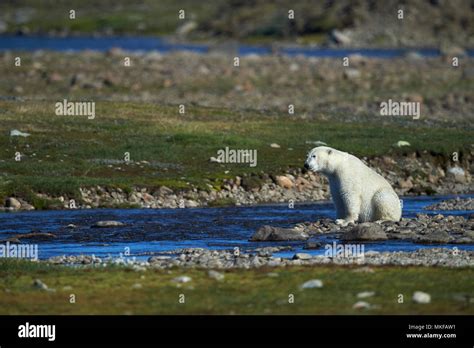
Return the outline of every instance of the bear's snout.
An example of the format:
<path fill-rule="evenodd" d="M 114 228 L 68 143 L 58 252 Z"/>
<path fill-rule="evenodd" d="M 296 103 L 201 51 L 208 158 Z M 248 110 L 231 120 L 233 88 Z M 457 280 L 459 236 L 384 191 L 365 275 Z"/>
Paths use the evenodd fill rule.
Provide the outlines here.
<path fill-rule="evenodd" d="M 306 161 L 304 164 L 304 168 L 306 169 L 310 169 L 310 167 L 308 163 Z"/>

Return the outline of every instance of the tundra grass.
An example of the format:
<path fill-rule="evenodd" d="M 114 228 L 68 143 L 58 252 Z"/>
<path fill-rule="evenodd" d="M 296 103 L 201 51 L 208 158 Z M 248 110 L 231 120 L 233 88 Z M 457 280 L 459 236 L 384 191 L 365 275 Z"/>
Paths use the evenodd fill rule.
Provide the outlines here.
<path fill-rule="evenodd" d="M 223 272 L 225 279 L 218 281 L 210 278 L 205 270 L 183 269 L 135 271 L 121 267 L 95 268 L 73 268 L 66 266 L 50 265 L 21 260 L 0 260 L 0 314 L 474 314 L 472 278 L 474 278 L 474 269 L 456 269 L 413 267 L 373 267 L 373 273 L 355 272 L 356 266 L 347 267 L 325 266 L 310 267 L 268 268 L 253 270 L 231 270 Z M 372 290 L 376 295 L 363 300 L 371 304 L 371 309 L 353 309 L 353 305 L 360 300 L 356 294 Z M 431 294 L 431 304 L 418 304 L 411 301 L 414 291 L 423 291 Z M 300 285 L 311 279 L 323 280 L 323 287 L 301 290 Z M 182 274 L 193 278 L 190 282 L 179 285 L 172 280 Z M 54 291 L 41 290 L 33 286 L 34 279 L 39 279 Z M 75 295 L 75 303 L 70 303 L 71 294 Z M 184 295 L 184 303 L 179 303 L 180 295 Z M 294 295 L 294 303 L 289 303 L 290 295 Z M 400 303 L 401 295 L 404 303 Z"/>
<path fill-rule="evenodd" d="M 228 109 L 189 107 L 185 115 L 178 114 L 178 106 L 134 103 L 101 101 L 96 103 L 96 118 L 90 120 L 83 116 L 57 116 L 54 112 L 54 103 L 49 101 L 0 101 L 0 133 L 5 135 L 0 137 L 0 194 L 4 196 L 11 195 L 24 196 L 31 192 L 40 192 L 56 195 L 64 194 L 70 197 L 79 197 L 79 187 L 101 185 L 129 189 L 133 186 L 144 186 L 155 187 L 165 185 L 175 189 L 186 189 L 192 187 L 207 188 L 218 185 L 221 179 L 237 175 L 267 173 L 277 174 L 288 169 L 302 166 L 308 150 L 314 146 L 311 142 L 322 141 L 333 147 L 350 152 L 360 157 L 391 154 L 404 151 L 426 151 L 448 155 L 469 147 L 474 135 L 473 130 L 431 128 L 425 127 L 405 127 L 395 124 L 381 124 L 374 122 L 345 123 L 338 121 L 319 121 L 289 118 L 250 110 L 237 112 Z M 256 167 L 251 167 L 247 164 L 224 164 L 211 162 L 210 157 L 217 157 L 217 151 L 226 147 L 233 149 L 256 149 L 258 154 Z M 10 137 L 9 133 L 13 128 L 30 133 L 29 137 Z M 412 145 L 406 150 L 395 149 L 393 144 L 400 140 L 408 141 Z M 128 151 L 132 164 L 122 161 Z M 279 148 L 270 147 L 272 143 L 279 144 Z M 17 153 L 21 155 L 18 162 Z"/>

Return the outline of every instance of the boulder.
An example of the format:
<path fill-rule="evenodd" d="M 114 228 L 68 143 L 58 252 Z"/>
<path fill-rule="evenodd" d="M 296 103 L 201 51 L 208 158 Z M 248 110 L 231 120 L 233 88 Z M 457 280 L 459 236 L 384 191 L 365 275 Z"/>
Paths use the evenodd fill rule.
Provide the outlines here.
<path fill-rule="evenodd" d="M 12 208 L 16 210 L 21 208 L 21 204 L 20 201 L 13 197 L 10 197 L 6 199 L 5 206 L 8 208 Z"/>
<path fill-rule="evenodd" d="M 370 241 L 383 240 L 387 240 L 388 238 L 382 227 L 379 224 L 367 222 L 363 223 L 357 225 L 352 229 L 348 231 L 343 235 L 341 239 L 349 241 L 353 240 L 356 241 Z"/>
<path fill-rule="evenodd" d="M 421 243 L 425 243 L 429 244 L 434 243 L 447 243 L 452 240 L 451 239 L 450 235 L 445 231 L 437 230 L 435 230 L 430 233 L 424 235 L 419 238 L 419 242 Z"/>
<path fill-rule="evenodd" d="M 276 176 L 276 182 L 279 186 L 284 188 L 287 189 L 291 189 L 293 186 L 293 182 L 288 177 L 284 176 Z"/>
<path fill-rule="evenodd" d="M 265 225 L 258 229 L 255 233 L 251 238 L 250 241 L 296 241 L 307 240 L 310 236 L 306 232 L 293 229 L 284 228 L 276 227 Z"/>

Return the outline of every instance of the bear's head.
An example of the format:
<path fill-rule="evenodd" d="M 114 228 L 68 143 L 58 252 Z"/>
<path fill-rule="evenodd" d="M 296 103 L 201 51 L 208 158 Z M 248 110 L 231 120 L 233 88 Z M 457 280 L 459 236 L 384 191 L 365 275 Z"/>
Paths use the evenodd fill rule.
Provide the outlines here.
<path fill-rule="evenodd" d="M 326 146 L 320 146 L 312 149 L 309 153 L 304 165 L 305 168 L 315 172 L 319 172 L 324 174 L 329 175 L 333 174 L 338 166 L 341 160 L 341 154 L 345 154 L 344 153 Z"/>

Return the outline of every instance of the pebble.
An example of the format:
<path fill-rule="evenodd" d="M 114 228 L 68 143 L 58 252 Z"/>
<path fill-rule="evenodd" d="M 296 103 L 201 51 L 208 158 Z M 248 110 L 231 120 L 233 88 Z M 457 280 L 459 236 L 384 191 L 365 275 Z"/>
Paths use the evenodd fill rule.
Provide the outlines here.
<path fill-rule="evenodd" d="M 180 276 L 173 279 L 173 281 L 177 283 L 187 283 L 191 281 L 192 279 L 191 277 L 187 276 Z"/>
<path fill-rule="evenodd" d="M 357 294 L 357 297 L 360 298 L 366 298 L 371 297 L 375 295 L 375 292 L 371 291 L 363 291 L 365 292 L 361 292 Z"/>
<path fill-rule="evenodd" d="M 474 266 L 474 251 L 449 248 L 428 248 L 404 252 L 376 252 L 366 253 L 363 258 L 354 259 L 349 257 L 329 258 L 318 254 L 308 259 L 304 258 L 291 259 L 271 256 L 271 254 L 256 255 L 254 250 L 249 252 L 242 250 L 238 255 L 234 254 L 234 250 L 212 250 L 200 248 L 189 248 L 169 251 L 169 255 L 151 256 L 147 261 L 133 260 L 133 258 L 94 258 L 89 255 L 67 255 L 52 257 L 45 262 L 56 264 L 72 264 L 84 266 L 95 266 L 101 264 L 105 267 L 110 264 L 121 265 L 139 270 L 145 270 L 149 268 L 168 269 L 173 267 L 210 269 L 214 270 L 231 269 L 239 268 L 244 269 L 264 267 L 283 267 L 287 266 L 329 264 L 359 266 L 352 271 L 370 273 L 374 272 L 373 266 L 384 265 L 392 265 L 407 266 L 412 265 L 434 267 L 448 267 L 453 268 Z"/>
<path fill-rule="evenodd" d="M 372 306 L 368 303 L 364 301 L 360 301 L 356 302 L 353 306 L 353 309 L 370 309 L 371 307 Z"/>

